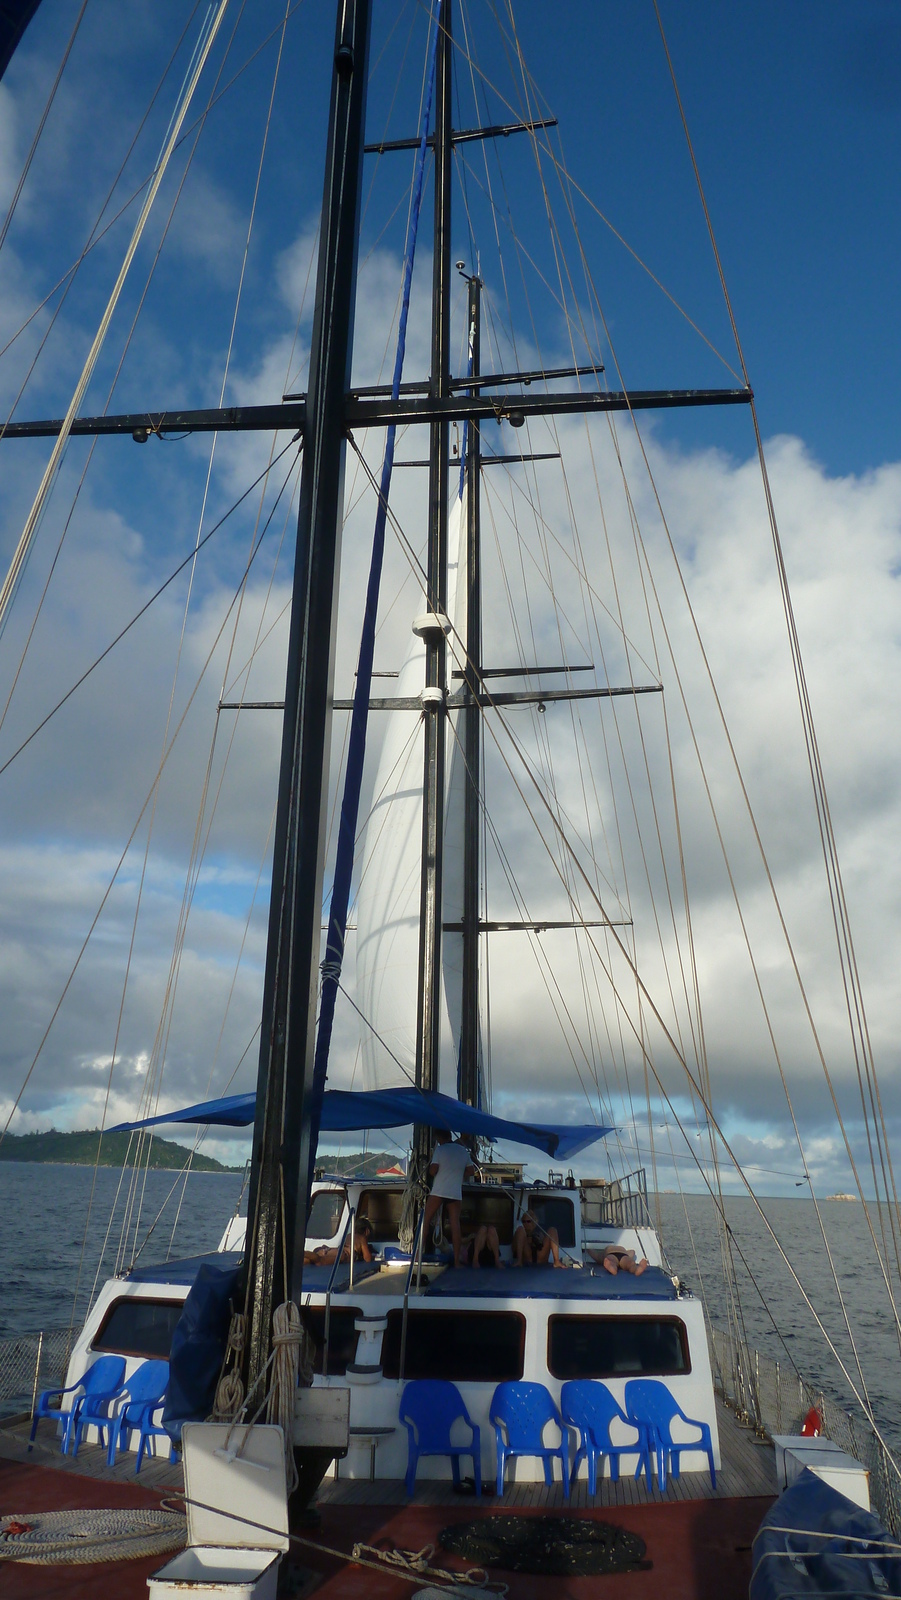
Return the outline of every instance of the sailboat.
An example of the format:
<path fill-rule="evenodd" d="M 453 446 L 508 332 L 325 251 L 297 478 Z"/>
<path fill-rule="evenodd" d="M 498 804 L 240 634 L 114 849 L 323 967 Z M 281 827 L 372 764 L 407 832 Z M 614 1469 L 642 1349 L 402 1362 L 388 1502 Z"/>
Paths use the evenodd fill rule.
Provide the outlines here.
<path fill-rule="evenodd" d="M 140 1360 L 167 1357 L 187 1303 L 213 1272 L 244 1323 L 222 1360 L 242 1369 L 242 1396 L 257 1404 L 273 1359 L 273 1314 L 296 1306 L 310 1343 L 310 1396 L 341 1397 L 346 1424 L 343 1448 L 324 1449 L 300 1395 L 293 1443 L 308 1498 L 337 1453 L 337 1479 L 318 1490 L 320 1507 L 378 1503 L 412 1469 L 403 1405 L 410 1384 L 454 1385 L 474 1435 L 473 1478 L 558 1508 L 569 1495 L 567 1383 L 599 1383 L 615 1403 L 620 1432 L 605 1453 L 607 1492 L 652 1506 L 669 1479 L 712 1507 L 739 1493 L 748 1499 L 751 1532 L 776 1488 L 775 1458 L 760 1467 L 735 1415 L 779 1437 L 796 1438 L 802 1418 L 766 1414 L 761 1379 L 740 1336 L 741 1312 L 718 1340 L 701 1300 L 666 1259 L 644 1169 L 576 1175 L 575 1157 L 605 1139 L 609 1153 L 626 1104 L 643 1094 L 648 1122 L 661 1114 L 706 1155 L 692 1157 L 719 1215 L 725 1280 L 734 1289 L 738 1271 L 722 1191 L 723 1166 L 742 1173 L 718 1113 L 690 893 L 699 812 L 711 813 L 742 933 L 748 925 L 703 748 L 718 717 L 727 755 L 733 750 L 712 682 L 713 723 L 694 720 L 679 669 L 697 621 L 686 593 L 680 638 L 661 609 L 663 586 L 646 520 L 683 575 L 659 501 L 644 413 L 752 408 L 753 393 L 739 355 L 737 377 L 690 388 L 634 386 L 623 375 L 589 260 L 579 253 L 578 192 L 553 140 L 510 11 L 499 27 L 498 58 L 508 51 L 521 93 L 499 90 L 451 0 L 412 9 L 419 126 L 371 128 L 366 95 L 392 28 L 373 53 L 371 0 L 341 0 L 329 49 L 329 128 L 304 389 L 233 401 L 223 381 L 219 406 L 84 406 L 170 165 L 236 68 L 226 0 L 186 27 L 183 77 L 116 281 L 63 418 L 10 416 L 1 445 L 42 437 L 54 442 L 13 555 L 0 616 L 29 594 L 29 563 L 73 440 L 132 440 L 151 452 L 176 439 L 269 436 L 274 441 L 261 472 L 228 462 L 250 484 L 264 483 L 250 560 L 238 575 L 237 601 L 290 478 L 265 499 L 275 465 L 300 461 L 284 694 L 264 700 L 230 660 L 216 716 L 282 716 L 258 1070 L 254 1091 L 208 1095 L 186 1108 L 162 1075 L 178 985 L 176 964 L 136 1115 L 134 1131 L 163 1124 L 254 1126 L 247 1211 L 228 1226 L 215 1260 L 123 1265 L 100 1286 L 70 1354 L 65 1383 L 75 1386 L 101 1353 Z M 367 161 L 407 163 L 409 195 L 390 326 L 363 324 L 359 276 Z M 877 1199 L 893 1200 L 888 1151 L 808 702 L 801 693 L 847 993 L 874 1151 Z M 465 1186 L 461 1224 L 474 1245 L 469 1268 L 443 1236 L 427 1237 L 423 1219 L 436 1132 L 480 1141 L 472 1146 L 480 1181 Z M 495 1424 L 501 1386 L 539 1385 L 560 1421 L 556 1484 L 546 1459 L 524 1449 L 506 1471 Z M 321 1134 L 413 1128 L 406 1177 L 341 1178 L 317 1154 Z M 520 144 L 528 153 L 549 219 L 547 256 L 512 224 L 504 169 L 462 163 L 461 152 Z M 866 1455 L 893 1528 L 893 1458 L 852 1361 L 831 1342 L 871 1433 Z M 558 314 L 563 357 L 548 361 L 533 321 L 533 286 L 514 288 L 500 234 L 509 227 L 513 259 L 532 269 Z M 637 1408 L 642 1383 L 663 1386 L 689 1429 L 656 1457 Z M 341 537 L 357 509 L 346 482 L 376 526 L 365 577 L 341 571 Z M 524 1025 L 511 1028 L 504 1087 L 492 1020 L 499 973 L 517 991 Z M 552 1057 L 543 1031 L 526 1072 L 508 1057 L 527 1050 L 539 979 L 561 1027 Z M 386 541 L 405 580 L 388 606 L 390 666 L 377 667 Z M 337 644 L 340 577 L 361 600 L 352 670 Z M 873 1241 L 891 1308 L 896 1213 L 874 1209 Z M 493 1160 L 491 1141 L 539 1150 L 552 1162 L 546 1180 Z M 552 172 L 574 239 L 580 276 L 566 265 L 546 181 Z M 459 1469 L 449 1452 L 424 1456 L 418 1482 L 450 1485 Z M 825 1335 L 821 1316 L 763 1210 L 770 1243 Z M 354 371 L 355 332 L 367 356 L 379 345 L 393 381 Z M 576 1095 L 558 1086 L 567 1055 L 591 1120 L 565 1115 Z M 349 717 L 345 763 L 332 773 L 333 722 Z M 763 935 L 788 930 L 775 894 Z M 687 803 L 679 795 L 685 753 L 695 750 Z M 688 731 L 673 741 L 667 693 Z M 187 917 L 203 854 L 191 853 Z M 194 840 L 203 841 L 212 757 Z M 11 44 L 36 8 L 25 6 L 12 23 Z M 272 31 L 281 55 L 292 7 Z M 180 729 L 166 723 L 162 768 Z M 389 724 L 375 763 L 373 724 Z M 519 862 L 539 869 L 533 898 Z M 569 469 L 571 446 L 582 446 L 581 468 Z"/>

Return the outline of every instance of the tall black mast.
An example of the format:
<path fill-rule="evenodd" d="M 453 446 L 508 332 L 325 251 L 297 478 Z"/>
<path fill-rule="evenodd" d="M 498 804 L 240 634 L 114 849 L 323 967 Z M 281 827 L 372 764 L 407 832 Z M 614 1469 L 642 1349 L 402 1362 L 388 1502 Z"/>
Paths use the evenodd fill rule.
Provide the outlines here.
<path fill-rule="evenodd" d="M 299 1300 L 311 1155 L 311 1101 L 320 951 L 320 929 L 338 567 L 344 500 L 345 398 L 350 382 L 371 0 L 339 0 L 309 380 L 304 422 L 304 445 L 275 842 L 247 1235 L 248 1326 L 246 1373 L 249 1386 L 261 1375 L 269 1353 L 273 1307 L 288 1294 Z"/>
<path fill-rule="evenodd" d="M 478 695 L 481 688 L 481 572 L 480 517 L 481 460 L 479 423 L 472 418 L 467 425 L 467 457 L 465 466 L 467 489 L 466 560 L 466 599 L 463 732 L 465 764 L 462 939 L 463 943 L 462 1008 L 458 1091 L 461 1101 L 476 1106 L 479 1101 L 479 995 L 480 859 L 481 813 L 480 800 L 481 708 Z M 480 335 L 481 281 L 476 275 L 469 278 L 468 310 L 472 376 L 480 377 Z"/>
<path fill-rule="evenodd" d="M 442 625 L 425 631 L 426 656 L 425 687 L 440 691 L 440 698 L 430 705 L 426 698 L 424 753 L 421 901 L 416 1068 L 416 1083 L 427 1091 L 439 1088 L 439 1069 L 445 749 L 446 641 Z M 451 0 L 443 0 L 439 9 L 436 72 L 434 154 L 435 180 L 430 397 L 441 400 L 451 396 L 450 353 L 450 271 L 452 38 Z M 441 621 L 446 616 L 449 422 L 443 418 L 430 423 L 429 521 L 427 563 L 427 612 Z M 427 1156 L 431 1138 L 430 1129 L 418 1127 L 413 1145 L 420 1158 Z"/>

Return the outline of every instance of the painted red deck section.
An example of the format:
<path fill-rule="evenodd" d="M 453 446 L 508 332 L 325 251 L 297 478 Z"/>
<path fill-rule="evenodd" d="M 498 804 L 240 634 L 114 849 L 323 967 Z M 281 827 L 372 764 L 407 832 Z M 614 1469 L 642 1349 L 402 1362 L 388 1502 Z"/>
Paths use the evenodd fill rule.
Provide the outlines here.
<path fill-rule="evenodd" d="M 646 1542 L 651 1569 L 627 1574 L 579 1578 L 539 1577 L 493 1570 L 489 1577 L 508 1582 L 510 1600 L 648 1600 L 746 1600 L 751 1568 L 749 1546 L 771 1498 L 684 1501 L 595 1509 L 571 1514 L 612 1522 L 638 1534 Z M 323 1507 L 321 1529 L 310 1534 L 310 1545 L 295 1546 L 287 1559 L 321 1576 L 313 1592 L 318 1600 L 400 1600 L 429 1582 L 423 1577 L 417 1586 L 389 1572 L 382 1574 L 324 1553 L 317 1545 L 348 1552 L 357 1540 L 385 1548 L 419 1551 L 426 1545 L 435 1545 L 434 1565 L 462 1571 L 467 1564 L 436 1548 L 441 1528 L 497 1512 L 497 1501 L 483 1505 L 382 1507 L 368 1505 Z M 67 1509 L 153 1507 L 160 1504 L 160 1493 L 134 1485 L 95 1480 L 77 1473 L 0 1461 L 0 1513 L 4 1515 Z M 107 1595 L 118 1600 L 145 1600 L 147 1577 L 169 1558 L 157 1556 L 125 1562 L 66 1566 L 42 1566 L 3 1562 L 0 1572 L 3 1600 L 94 1600 Z M 516 1507 L 516 1515 L 540 1515 L 542 1511 Z"/>
<path fill-rule="evenodd" d="M 93 1479 L 84 1474 L 22 1464 L 15 1461 L 0 1461 L 0 1516 L 26 1515 L 30 1512 L 93 1509 L 159 1508 L 161 1495 L 135 1485 Z M 147 1576 L 170 1558 L 157 1556 L 125 1562 L 59 1566 L 44 1566 L 5 1561 L 0 1564 L 0 1592 L 5 1600 L 82 1600 L 100 1600 L 100 1596 L 118 1600 L 147 1600 Z"/>

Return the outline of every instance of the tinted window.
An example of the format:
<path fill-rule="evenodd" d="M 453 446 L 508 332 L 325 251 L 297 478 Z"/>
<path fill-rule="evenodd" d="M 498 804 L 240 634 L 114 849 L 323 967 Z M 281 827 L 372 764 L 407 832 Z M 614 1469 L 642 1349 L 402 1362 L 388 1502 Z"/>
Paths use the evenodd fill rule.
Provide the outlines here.
<path fill-rule="evenodd" d="M 376 1243 L 398 1242 L 398 1228 L 402 1214 L 404 1193 L 403 1189 L 374 1188 L 362 1192 L 358 1204 L 358 1215 L 367 1217 L 372 1225 L 372 1241 Z"/>
<path fill-rule="evenodd" d="M 361 1314 L 359 1307 L 333 1307 L 330 1312 L 329 1328 L 328 1375 L 344 1375 L 348 1365 L 355 1361 L 358 1336 L 355 1327 L 355 1321 Z M 314 1372 L 321 1376 L 323 1372 L 324 1338 L 325 1330 L 325 1308 L 308 1306 L 302 1308 L 301 1314 L 303 1323 L 312 1337 L 315 1346 L 314 1361 Z"/>
<path fill-rule="evenodd" d="M 525 1329 L 525 1319 L 517 1313 L 411 1310 L 408 1315 L 404 1370 L 404 1378 L 444 1378 L 458 1382 L 495 1382 L 522 1378 Z M 382 1366 L 386 1377 L 399 1378 L 403 1311 L 388 1312 L 388 1327 L 383 1339 Z"/>
<path fill-rule="evenodd" d="M 589 1316 L 551 1316 L 548 1326 L 548 1367 L 552 1374 L 560 1379 L 624 1376 L 664 1376 L 685 1373 L 691 1371 L 685 1325 L 676 1318 L 624 1318 Z"/>
<path fill-rule="evenodd" d="M 345 1191 L 336 1191 L 322 1190 L 313 1196 L 307 1224 L 307 1235 L 314 1239 L 331 1239 L 336 1234 L 345 1209 Z"/>
<path fill-rule="evenodd" d="M 514 1206 L 512 1197 L 498 1191 L 496 1187 L 481 1186 L 467 1187 L 463 1191 L 461 1218 L 461 1228 L 464 1235 L 474 1234 L 482 1224 L 496 1227 L 501 1245 L 512 1243 Z"/>
<path fill-rule="evenodd" d="M 574 1209 L 572 1200 L 543 1193 L 530 1194 L 528 1205 L 540 1226 L 546 1229 L 553 1226 L 557 1230 L 559 1244 L 565 1248 L 570 1249 L 575 1245 Z"/>
<path fill-rule="evenodd" d="M 114 1302 L 107 1312 L 100 1329 L 92 1343 L 93 1350 L 151 1359 L 168 1359 L 174 1330 L 182 1314 L 183 1302 L 174 1300 L 156 1301 L 135 1297 L 128 1297 Z"/>

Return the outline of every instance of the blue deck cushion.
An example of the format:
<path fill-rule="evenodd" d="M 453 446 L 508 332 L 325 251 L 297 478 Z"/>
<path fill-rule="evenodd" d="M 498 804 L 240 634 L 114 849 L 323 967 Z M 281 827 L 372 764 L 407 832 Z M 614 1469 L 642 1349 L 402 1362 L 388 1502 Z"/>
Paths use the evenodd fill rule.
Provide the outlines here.
<path fill-rule="evenodd" d="M 609 1274 L 603 1268 L 557 1269 L 545 1266 L 527 1266 L 520 1268 L 509 1266 L 502 1268 L 451 1268 L 436 1278 L 424 1292 L 431 1297 L 542 1298 L 592 1300 L 676 1300 L 677 1292 L 670 1278 L 659 1268 L 649 1268 L 639 1277 L 627 1273 Z"/>
<path fill-rule="evenodd" d="M 349 1263 L 342 1263 L 335 1272 L 334 1264 L 307 1264 L 303 1266 L 302 1285 L 302 1292 L 326 1293 L 331 1282 L 333 1294 L 350 1292 L 349 1277 Z M 359 1261 L 354 1264 L 354 1284 L 377 1273 L 379 1269 L 379 1262 L 368 1263 Z"/>
<path fill-rule="evenodd" d="M 243 1260 L 242 1252 L 210 1252 L 198 1256 L 154 1264 L 146 1264 L 132 1268 L 126 1276 L 129 1282 L 150 1282 L 179 1285 L 193 1285 L 201 1268 L 205 1265 L 224 1270 L 234 1270 Z"/>

